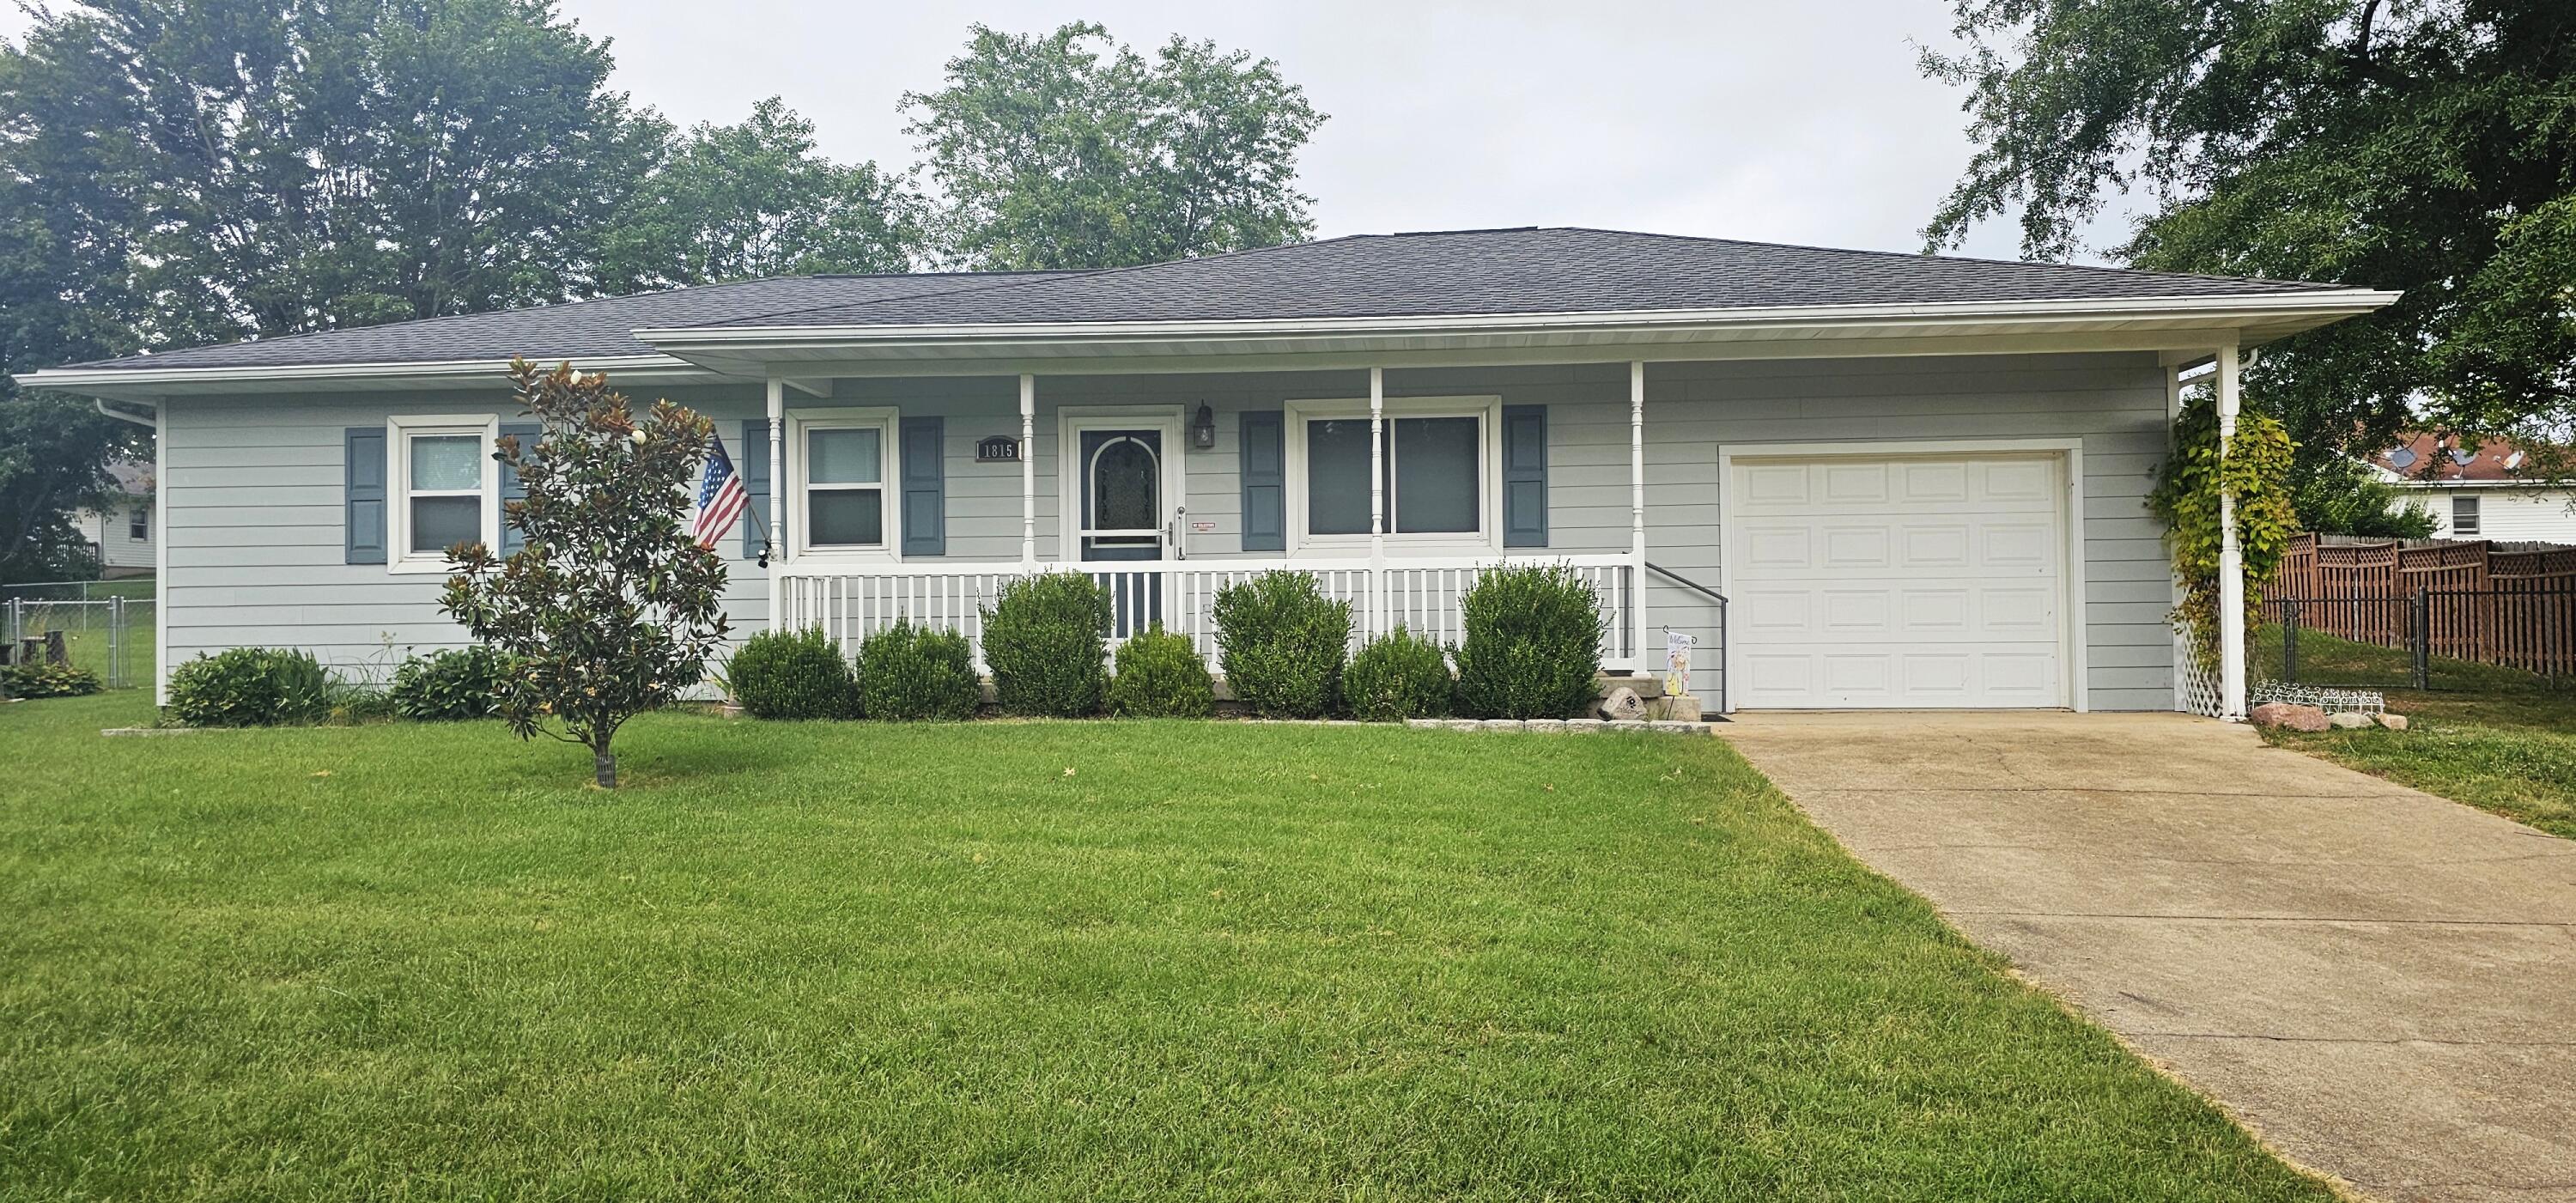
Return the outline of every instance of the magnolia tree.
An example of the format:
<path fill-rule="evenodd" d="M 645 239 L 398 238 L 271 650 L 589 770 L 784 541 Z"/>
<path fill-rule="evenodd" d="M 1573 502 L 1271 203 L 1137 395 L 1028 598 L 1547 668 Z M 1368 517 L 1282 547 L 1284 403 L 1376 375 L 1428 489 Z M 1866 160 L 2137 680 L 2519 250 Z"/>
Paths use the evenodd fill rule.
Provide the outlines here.
<path fill-rule="evenodd" d="M 493 458 L 516 476 L 526 495 L 504 505 L 504 522 L 525 535 L 525 549 L 503 558 L 479 543 L 461 544 L 448 552 L 458 571 L 447 583 L 441 607 L 512 661 L 498 694 L 498 712 L 523 739 L 541 734 L 590 747 L 600 788 L 617 785 L 612 739 L 628 717 L 660 706 L 704 679 L 705 665 L 721 646 L 727 626 L 719 608 L 726 574 L 718 555 L 696 543 L 686 525 L 694 482 L 713 434 L 710 419 L 663 399 L 639 419 L 601 374 L 576 372 L 568 363 L 548 372 L 516 359 L 510 369 L 517 401 L 543 424 L 545 435 L 533 449 L 504 436 Z"/>

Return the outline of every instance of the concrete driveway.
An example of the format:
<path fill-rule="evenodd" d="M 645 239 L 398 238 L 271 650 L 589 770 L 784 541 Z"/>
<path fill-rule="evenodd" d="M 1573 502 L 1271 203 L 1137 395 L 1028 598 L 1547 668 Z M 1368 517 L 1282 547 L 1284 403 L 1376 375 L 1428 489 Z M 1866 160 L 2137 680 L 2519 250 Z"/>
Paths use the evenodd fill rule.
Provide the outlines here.
<path fill-rule="evenodd" d="M 1998 714 L 1750 714 L 1720 732 L 1860 859 L 1926 897 L 1958 928 L 2235 1113 L 2287 1156 L 2378 1198 L 2396 1200 L 2576 1199 L 2576 845 L 2463 806 L 2262 744 L 2250 730 L 2177 715 Z"/>

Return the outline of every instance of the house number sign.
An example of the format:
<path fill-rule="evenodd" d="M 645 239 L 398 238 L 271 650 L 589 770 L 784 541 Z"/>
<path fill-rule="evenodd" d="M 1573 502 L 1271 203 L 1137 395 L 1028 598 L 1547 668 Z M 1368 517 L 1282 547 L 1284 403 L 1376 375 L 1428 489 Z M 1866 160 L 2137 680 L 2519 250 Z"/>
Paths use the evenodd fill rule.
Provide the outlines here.
<path fill-rule="evenodd" d="M 976 446 L 976 462 L 1004 462 L 1020 460 L 1018 440 L 1010 436 L 996 435 L 981 439 Z"/>

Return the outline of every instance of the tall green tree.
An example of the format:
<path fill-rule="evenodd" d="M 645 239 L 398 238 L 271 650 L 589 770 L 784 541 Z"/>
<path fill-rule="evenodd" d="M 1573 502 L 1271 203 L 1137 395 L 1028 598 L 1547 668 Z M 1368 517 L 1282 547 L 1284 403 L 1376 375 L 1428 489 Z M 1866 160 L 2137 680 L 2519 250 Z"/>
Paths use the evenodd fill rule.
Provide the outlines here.
<path fill-rule="evenodd" d="M 0 50 L 0 123 L 9 171 L 30 189 L 96 198 L 60 235 L 98 250 L 100 275 L 51 280 L 54 292 L 84 304 L 93 290 L 130 328 L 123 351 L 485 310 L 585 295 L 595 288 L 596 239 L 667 137 L 668 127 L 605 86 L 611 63 L 605 43 L 584 36 L 545 0 L 97 0 L 58 12 L 39 10 L 22 44 Z"/>
<path fill-rule="evenodd" d="M 944 88 L 903 98 L 930 173 L 943 193 L 937 231 L 950 261 L 986 269 L 1098 268 L 1139 264 L 1283 243 L 1311 236 L 1310 198 L 1295 189 L 1296 155 L 1324 118 L 1272 60 L 1175 37 L 1149 57 L 1114 41 L 1099 24 L 1074 22 L 1043 36 L 1009 35 L 976 24 L 966 53 L 948 63 Z"/>
<path fill-rule="evenodd" d="M 773 97 L 759 103 L 747 119 L 736 125 L 702 124 L 692 128 L 622 208 L 604 240 L 601 276 L 608 292 L 619 292 L 791 274 L 906 271 L 924 253 L 919 196 L 873 163 L 837 164 L 817 153 L 813 124 Z"/>
<path fill-rule="evenodd" d="M 2137 187 L 2155 206 L 2110 253 L 2134 267 L 2333 281 L 2407 293 L 2394 307 L 2269 346 L 2247 379 L 2248 400 L 2282 416 L 2310 459 L 2380 444 L 2409 425 L 2546 443 L 2576 427 L 2576 5 L 2563 0 L 1955 0 L 1960 53 L 1923 55 L 1927 73 L 1967 88 L 1975 155 L 1925 231 L 1930 250 L 1956 244 L 1975 223 L 2017 212 L 2026 256 L 2063 259 L 2111 193 Z"/>

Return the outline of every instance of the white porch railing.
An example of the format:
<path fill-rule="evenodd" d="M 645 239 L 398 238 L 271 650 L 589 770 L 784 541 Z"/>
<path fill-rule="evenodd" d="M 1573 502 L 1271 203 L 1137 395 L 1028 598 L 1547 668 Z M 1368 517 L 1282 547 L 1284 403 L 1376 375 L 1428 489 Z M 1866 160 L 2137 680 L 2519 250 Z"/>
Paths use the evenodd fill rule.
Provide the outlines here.
<path fill-rule="evenodd" d="M 1218 590 L 1272 569 L 1311 572 L 1327 595 L 1353 605 L 1353 645 L 1400 626 L 1444 644 L 1463 637 L 1461 601 L 1483 571 L 1497 565 L 1495 558 L 1406 558 L 1373 569 L 1366 561 L 1265 558 L 1041 563 L 1034 571 L 1078 571 L 1090 574 L 1113 593 L 1113 639 L 1122 639 L 1154 622 L 1191 638 L 1213 671 L 1217 665 L 1215 603 Z M 905 620 L 966 635 L 983 670 L 982 615 L 1009 581 L 1031 570 L 1018 563 L 916 561 L 873 565 L 783 565 L 773 581 L 782 628 L 820 627 L 850 652 L 869 635 Z M 1598 605 L 1603 631 L 1603 666 L 1613 670 L 1638 670 L 1635 613 L 1640 576 L 1632 557 L 1622 554 L 1511 557 L 1510 563 L 1563 563 L 1591 588 Z"/>

